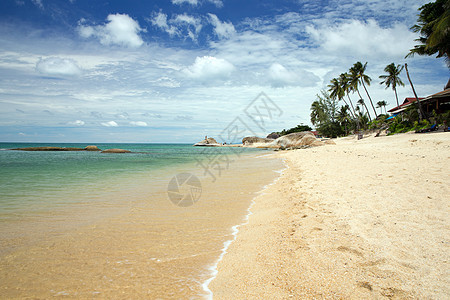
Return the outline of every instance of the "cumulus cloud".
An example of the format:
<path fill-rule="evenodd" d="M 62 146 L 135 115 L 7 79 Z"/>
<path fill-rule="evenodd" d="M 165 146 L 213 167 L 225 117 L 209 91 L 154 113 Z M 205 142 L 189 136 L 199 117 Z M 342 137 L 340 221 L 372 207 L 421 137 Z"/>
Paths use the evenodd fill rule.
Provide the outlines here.
<path fill-rule="evenodd" d="M 55 57 L 50 57 L 43 59 L 41 58 L 36 64 L 36 70 L 42 74 L 46 75 L 55 76 L 74 76 L 81 75 L 82 71 L 75 61 L 71 59 Z"/>
<path fill-rule="evenodd" d="M 314 86 L 321 79 L 315 75 L 311 72 L 300 69 L 295 71 L 296 72 L 287 69 L 282 65 L 278 63 L 273 63 L 270 67 L 267 73 L 269 80 L 270 84 L 274 87 L 281 87 L 294 86 L 309 87 Z"/>
<path fill-rule="evenodd" d="M 321 48 L 327 52 L 333 53 L 346 56 L 367 56 L 380 57 L 391 56 L 404 58 L 403 57 L 414 44 L 415 34 L 411 32 L 405 24 L 398 23 L 391 27 L 385 28 L 381 27 L 375 20 L 371 19 L 366 22 L 357 20 L 350 20 L 337 25 L 330 26 L 324 25 L 318 27 L 312 26 L 307 26 L 306 31 L 314 42 Z"/>
<path fill-rule="evenodd" d="M 203 57 L 197 57 L 193 65 L 184 70 L 184 74 L 190 78 L 196 80 L 204 82 L 208 82 L 221 81 L 229 79 L 231 75 L 235 68 L 231 63 L 224 59 L 214 57 L 210 56 L 205 56 Z"/>
<path fill-rule="evenodd" d="M 101 125 L 107 127 L 118 127 L 118 124 L 114 121 L 110 121 L 108 122 L 102 122 Z"/>
<path fill-rule="evenodd" d="M 298 75 L 292 72 L 287 70 L 285 67 L 278 63 L 275 63 L 270 66 L 268 73 L 272 86 L 276 87 L 280 87 L 294 85 L 298 85 L 300 81 L 300 79 Z"/>
<path fill-rule="evenodd" d="M 130 125 L 140 127 L 146 127 L 149 125 L 145 122 L 141 121 L 132 121 L 131 120 Z"/>
<path fill-rule="evenodd" d="M 126 14 L 110 14 L 107 18 L 107 23 L 103 25 L 92 26 L 84 25 L 85 21 L 84 19 L 79 21 L 78 32 L 81 37 L 86 38 L 94 37 L 98 38 L 101 44 L 106 45 L 116 45 L 134 48 L 141 46 L 144 42 L 138 33 L 145 31 L 139 26 L 138 22 L 133 19 Z"/>
<path fill-rule="evenodd" d="M 217 16 L 213 14 L 209 13 L 209 18 L 210 22 L 214 27 L 214 31 L 216 35 L 220 38 L 228 38 L 234 35 L 236 32 L 235 28 L 231 22 L 221 22 Z"/>
<path fill-rule="evenodd" d="M 70 122 L 67 124 L 77 126 L 81 126 L 85 125 L 85 122 L 81 120 L 75 120 L 77 121 Z"/>

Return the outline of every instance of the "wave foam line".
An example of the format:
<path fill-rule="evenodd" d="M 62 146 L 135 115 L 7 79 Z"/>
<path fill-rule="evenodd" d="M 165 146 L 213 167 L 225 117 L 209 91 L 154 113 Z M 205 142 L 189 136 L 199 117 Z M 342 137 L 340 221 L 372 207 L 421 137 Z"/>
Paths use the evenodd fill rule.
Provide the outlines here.
<path fill-rule="evenodd" d="M 211 300 L 213 299 L 213 293 L 209 288 L 209 284 L 217 277 L 218 271 L 218 265 L 223 258 L 227 251 L 229 247 L 236 239 L 238 233 L 241 226 L 245 226 L 249 222 L 249 218 L 253 213 L 251 209 L 255 203 L 255 199 L 260 195 L 264 195 L 266 190 L 273 185 L 280 179 L 282 174 L 285 170 L 289 168 L 284 159 L 282 160 L 286 168 L 278 170 L 273 171 L 280 174 L 277 178 L 274 179 L 272 183 L 265 185 L 261 191 L 257 193 L 258 195 L 253 198 L 251 203 L 247 210 L 247 213 L 244 219 L 243 223 L 236 225 L 232 227 L 232 239 L 224 242 L 222 250 L 220 255 L 215 264 L 210 267 L 209 270 L 211 272 L 212 276 L 203 283 L 202 286 L 203 290 L 207 293 L 206 299 Z"/>

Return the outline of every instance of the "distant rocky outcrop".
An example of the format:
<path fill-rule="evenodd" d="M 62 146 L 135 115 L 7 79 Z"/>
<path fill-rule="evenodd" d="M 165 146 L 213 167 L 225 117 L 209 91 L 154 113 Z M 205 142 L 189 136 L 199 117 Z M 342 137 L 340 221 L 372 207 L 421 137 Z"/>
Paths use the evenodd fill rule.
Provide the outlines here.
<path fill-rule="evenodd" d="M 260 144 L 264 143 L 264 144 L 273 142 L 275 140 L 273 139 L 265 138 L 255 137 L 257 136 L 253 136 L 251 137 L 247 137 L 243 138 L 242 143 L 245 147 L 246 146 L 254 144 Z"/>
<path fill-rule="evenodd" d="M 84 151 L 84 149 L 80 148 L 68 147 L 64 147 L 46 146 L 43 146 L 39 147 L 34 147 L 18 148 L 12 149 L 10 150 L 29 151 Z"/>
<path fill-rule="evenodd" d="M 101 151 L 101 153 L 131 153 L 131 151 L 122 149 L 108 149 Z"/>
<path fill-rule="evenodd" d="M 195 146 L 212 147 L 222 146 L 221 144 L 217 142 L 214 138 L 207 138 L 207 136 L 204 140 L 193 145 Z"/>
<path fill-rule="evenodd" d="M 84 148 L 85 151 L 103 151 L 97 147 L 98 146 L 92 145 L 90 145 Z"/>

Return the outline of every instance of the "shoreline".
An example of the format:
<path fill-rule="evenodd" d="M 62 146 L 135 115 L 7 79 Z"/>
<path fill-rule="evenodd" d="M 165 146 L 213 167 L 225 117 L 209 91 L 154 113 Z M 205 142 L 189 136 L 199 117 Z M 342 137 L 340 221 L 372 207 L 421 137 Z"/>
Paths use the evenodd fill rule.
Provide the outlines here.
<path fill-rule="evenodd" d="M 350 138 L 337 139 L 335 145 L 275 153 L 286 160 L 288 166 L 275 183 L 254 199 L 248 222 L 239 229 L 239 233 L 217 266 L 218 273 L 208 286 L 216 299 L 230 299 L 257 298 L 263 295 L 269 298 L 420 298 L 437 298 L 449 296 L 448 260 L 449 256 L 448 237 L 450 225 L 445 216 L 450 212 L 444 195 L 449 195 L 450 179 L 448 175 L 449 165 L 450 135 L 441 132 L 430 135 L 405 134 L 378 138 L 368 137 L 360 141 Z"/>
<path fill-rule="evenodd" d="M 224 257 L 227 253 L 230 246 L 236 239 L 239 233 L 239 229 L 244 226 L 248 224 L 250 218 L 253 213 L 252 210 L 253 205 L 256 203 L 256 198 L 260 195 L 264 195 L 265 191 L 271 186 L 275 185 L 277 181 L 281 178 L 282 173 L 289 168 L 284 159 L 280 159 L 284 165 L 282 170 L 273 170 L 273 172 L 281 174 L 278 177 L 274 178 L 272 182 L 267 184 L 259 191 L 254 194 L 256 194 L 252 199 L 248 208 L 247 209 L 247 214 L 245 215 L 242 223 L 232 226 L 231 229 L 232 233 L 231 234 L 233 238 L 224 242 L 222 250 L 220 255 L 216 262 L 209 268 L 212 274 L 211 278 L 205 280 L 202 284 L 202 288 L 207 295 L 206 298 L 210 300 L 213 299 L 213 293 L 209 287 L 210 283 L 215 280 L 218 274 L 218 266 Z M 273 153 L 258 156 L 255 158 L 261 158 L 269 156 L 273 156 Z"/>

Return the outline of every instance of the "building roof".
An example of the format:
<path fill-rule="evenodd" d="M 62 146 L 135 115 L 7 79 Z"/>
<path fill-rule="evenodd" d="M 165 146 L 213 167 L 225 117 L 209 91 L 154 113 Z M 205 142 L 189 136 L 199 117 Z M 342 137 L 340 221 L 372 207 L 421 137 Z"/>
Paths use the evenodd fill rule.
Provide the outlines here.
<path fill-rule="evenodd" d="M 404 102 L 400 105 L 393 108 L 389 110 L 388 111 L 388 112 L 393 113 L 397 113 L 401 111 L 406 108 L 409 104 L 416 102 L 416 98 L 414 97 L 407 97 L 409 98 L 405 98 Z M 426 98 L 419 98 L 419 102 L 420 101 Z"/>

